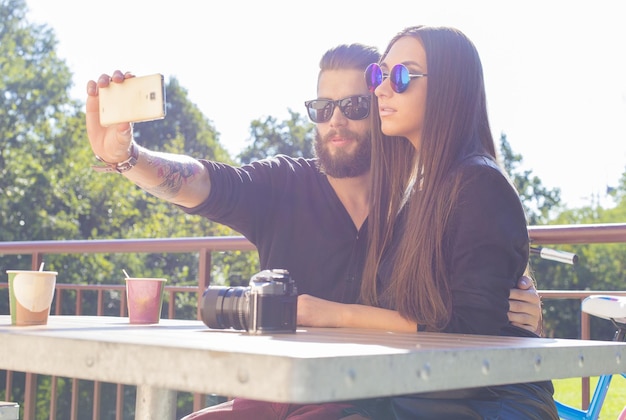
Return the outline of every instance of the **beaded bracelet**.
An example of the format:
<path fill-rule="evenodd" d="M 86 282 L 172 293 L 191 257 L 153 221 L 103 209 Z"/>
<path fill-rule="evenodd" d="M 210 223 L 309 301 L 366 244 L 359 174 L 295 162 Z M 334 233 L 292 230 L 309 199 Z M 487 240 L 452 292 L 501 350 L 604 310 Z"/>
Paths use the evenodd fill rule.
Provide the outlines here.
<path fill-rule="evenodd" d="M 139 153 L 138 149 L 134 141 L 132 141 L 129 150 L 130 154 L 129 158 L 121 162 L 117 163 L 110 163 L 103 160 L 103 159 L 96 155 L 96 159 L 105 164 L 103 165 L 92 165 L 92 169 L 98 172 L 113 172 L 122 173 L 127 171 L 133 168 L 137 164 Z"/>

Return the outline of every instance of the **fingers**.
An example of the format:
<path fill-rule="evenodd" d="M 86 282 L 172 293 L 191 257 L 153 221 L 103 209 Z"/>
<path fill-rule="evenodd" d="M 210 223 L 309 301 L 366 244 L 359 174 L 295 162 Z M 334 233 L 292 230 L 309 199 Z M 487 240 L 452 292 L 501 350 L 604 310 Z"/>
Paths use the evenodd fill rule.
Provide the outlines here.
<path fill-rule="evenodd" d="M 111 76 L 107 74 L 101 74 L 97 81 L 89 80 L 87 84 L 87 93 L 88 97 L 93 97 L 98 95 L 98 88 L 105 88 L 109 86 L 111 82 L 121 83 L 125 80 L 130 78 L 135 77 L 132 73 L 128 71 L 123 73 L 119 70 L 115 70 Z"/>
<path fill-rule="evenodd" d="M 114 82 L 118 83 L 130 78 L 135 77 L 130 71 L 123 73 L 119 70 L 115 70 L 112 75 L 110 79 Z"/>
<path fill-rule="evenodd" d="M 516 310 L 515 308 L 511 308 L 508 314 L 509 321 L 514 324 L 525 325 L 532 327 L 532 330 L 535 330 L 539 322 L 540 317 L 533 313 Z"/>
<path fill-rule="evenodd" d="M 512 326 L 513 325 L 526 330 L 530 332 L 535 333 L 539 335 L 536 325 L 520 324 L 521 323 L 512 322 Z"/>
<path fill-rule="evenodd" d="M 88 96 L 97 96 L 98 92 L 97 85 L 97 83 L 92 80 L 90 80 L 87 84 L 87 92 Z"/>
<path fill-rule="evenodd" d="M 532 279 L 527 276 L 523 276 L 518 279 L 516 286 L 519 289 L 525 290 L 530 289 L 535 289 L 534 283 Z"/>
<path fill-rule="evenodd" d="M 97 88 L 106 88 L 112 82 L 117 83 L 121 83 L 125 80 L 130 78 L 135 77 L 133 73 L 129 71 L 123 73 L 119 70 L 115 70 L 111 75 L 106 74 L 102 74 L 97 80 Z M 88 86 L 89 88 L 89 83 Z"/>
<path fill-rule="evenodd" d="M 125 80 L 124 73 L 123 73 L 119 70 L 115 70 L 111 76 L 110 80 L 117 83 L 123 82 Z"/>
<path fill-rule="evenodd" d="M 89 141 L 95 154 L 108 162 L 118 162 L 128 158 L 128 149 L 133 137 L 132 124 L 129 123 L 117 124 L 113 127 L 103 127 L 100 123 L 100 116 L 99 89 L 108 87 L 112 83 L 121 83 L 125 80 L 135 76 L 130 72 L 123 73 L 119 70 L 115 70 L 111 75 L 105 74 L 101 74 L 96 81 L 92 80 L 88 81 L 87 86 L 86 115 L 86 128 Z"/>
<path fill-rule="evenodd" d="M 110 76 L 104 73 L 100 75 L 97 81 L 90 80 L 87 84 L 87 92 L 86 111 L 88 115 L 87 120 L 88 124 L 99 126 L 99 104 L 98 99 L 99 89 L 108 87 L 111 82 L 117 83 L 121 83 L 125 80 L 136 76 L 130 71 L 123 73 L 119 70 L 115 70 Z M 128 138 L 132 136 L 132 126 L 129 124 L 122 124 L 117 127 L 118 132 L 123 138 Z"/>
<path fill-rule="evenodd" d="M 93 124 L 98 127 L 100 126 L 99 117 L 99 108 L 98 87 L 97 83 L 91 80 L 87 85 L 87 96 L 86 105 L 87 123 L 89 129 L 89 124 Z"/>
<path fill-rule="evenodd" d="M 541 302 L 538 295 L 531 293 L 533 291 L 522 291 L 515 289 L 511 291 L 511 296 L 516 293 L 521 294 L 526 299 L 514 299 L 512 296 L 509 302 L 509 308 L 508 317 L 510 322 L 514 325 L 535 333 L 540 334 L 542 326 Z"/>
<path fill-rule="evenodd" d="M 511 288 L 509 296 L 509 303 L 514 305 L 514 302 L 519 301 L 519 303 L 523 303 L 531 305 L 534 307 L 539 307 L 541 303 L 541 299 L 536 290 L 532 289 L 528 290 L 512 289 Z"/>
<path fill-rule="evenodd" d="M 511 325 L 515 326 L 536 334 L 536 335 L 541 336 L 543 335 L 543 328 L 541 320 L 537 323 L 518 322 L 512 321 L 511 320 Z M 513 318 L 511 313 L 509 313 L 509 314 L 509 319 Z"/>
<path fill-rule="evenodd" d="M 528 302 L 524 301 L 514 300 L 509 300 L 509 312 L 524 314 L 530 318 L 538 319 L 540 315 L 541 309 L 539 301 L 535 303 Z"/>
<path fill-rule="evenodd" d="M 113 79 L 112 77 L 107 74 L 102 74 L 97 80 L 97 84 L 98 88 L 104 88 L 108 87 L 108 86 Z M 120 81 L 118 78 L 118 82 Z"/>

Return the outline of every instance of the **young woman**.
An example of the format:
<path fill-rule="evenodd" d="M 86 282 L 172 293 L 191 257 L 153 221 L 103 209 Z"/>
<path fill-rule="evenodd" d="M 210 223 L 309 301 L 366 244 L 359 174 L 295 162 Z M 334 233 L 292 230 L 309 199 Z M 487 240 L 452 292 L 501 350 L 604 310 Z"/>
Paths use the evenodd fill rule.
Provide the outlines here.
<path fill-rule="evenodd" d="M 529 241 L 525 215 L 517 193 L 496 162 L 495 148 L 488 120 L 482 66 L 476 48 L 464 34 L 453 28 L 416 26 L 405 29 L 392 39 L 380 62 L 369 65 L 365 79 L 374 95 L 372 134 L 372 185 L 369 224 L 370 243 L 362 285 L 361 298 L 363 304 L 395 311 L 419 330 L 477 334 L 528 336 L 528 332 L 510 324 L 507 318 L 509 290 L 528 267 Z M 455 418 L 558 419 L 550 382 L 544 382 L 392 398 L 380 401 L 372 417 L 404 419 Z"/>

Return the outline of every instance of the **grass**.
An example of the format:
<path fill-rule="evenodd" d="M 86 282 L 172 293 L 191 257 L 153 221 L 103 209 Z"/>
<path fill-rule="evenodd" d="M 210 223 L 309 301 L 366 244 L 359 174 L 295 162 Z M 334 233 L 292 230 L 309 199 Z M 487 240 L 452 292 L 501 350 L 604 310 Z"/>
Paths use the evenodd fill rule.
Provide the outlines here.
<path fill-rule="evenodd" d="M 626 405 L 626 379 L 620 375 L 615 375 L 612 380 L 600 414 L 600 419 L 617 419 L 620 413 Z M 569 378 L 567 379 L 561 379 L 553 380 L 555 391 L 554 398 L 560 402 L 576 408 L 581 408 L 581 378 Z M 590 379 L 590 392 L 592 396 L 598 378 L 594 377 Z"/>

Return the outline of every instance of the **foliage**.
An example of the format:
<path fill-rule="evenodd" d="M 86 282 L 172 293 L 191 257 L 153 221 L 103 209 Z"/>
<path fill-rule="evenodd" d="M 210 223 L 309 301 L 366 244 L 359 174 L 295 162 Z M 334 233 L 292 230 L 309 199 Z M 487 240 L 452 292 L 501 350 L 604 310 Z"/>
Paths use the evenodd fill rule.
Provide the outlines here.
<path fill-rule="evenodd" d="M 532 170 L 521 170 L 522 155 L 514 153 L 507 139 L 506 135 L 502 133 L 500 139 L 500 153 L 502 162 L 506 172 L 511 178 L 520 196 L 528 218 L 528 224 L 533 225 L 544 223 L 548 221 L 550 214 L 559 208 L 560 198 L 560 189 L 556 188 L 550 190 L 544 187 L 538 177 L 532 175 Z"/>
<path fill-rule="evenodd" d="M 2 17 L 0 52 L 0 87 L 5 93 L 0 99 L 0 134 L 4 140 L 0 161 L 0 193 L 4 198 L 0 203 L 1 241 L 79 239 L 155 238 L 232 235 L 236 232 L 197 216 L 188 215 L 175 206 L 147 194 L 118 174 L 96 174 L 90 168 L 95 162 L 86 138 L 82 105 L 69 99 L 71 75 L 65 63 L 56 56 L 55 49 L 57 42 L 52 31 L 44 26 L 31 25 L 25 20 L 26 6 L 22 0 L 0 0 Z M 219 143 L 216 131 L 187 96 L 187 92 L 173 77 L 166 86 L 167 119 L 135 125 L 135 134 L 138 142 L 156 150 L 230 162 L 231 158 Z M 165 276 L 174 284 L 197 284 L 197 255 L 182 254 L 160 255 L 113 255 L 46 256 L 46 266 L 60 272 L 59 281 L 70 283 L 109 283 L 122 281 L 121 267 L 134 275 Z M 250 252 L 243 257 L 231 254 L 219 254 L 213 259 L 218 277 L 228 279 L 230 275 L 249 278 L 256 268 L 256 255 Z M 18 256 L 0 257 L 0 268 L 29 268 L 29 263 Z"/>
<path fill-rule="evenodd" d="M 616 203 L 617 203 L 617 207 L 622 209 L 619 215 L 621 220 L 626 220 L 626 168 L 620 179 L 617 188 L 607 188 L 607 193 L 612 196 Z"/>
<path fill-rule="evenodd" d="M 314 156 L 314 125 L 298 113 L 289 109 L 290 118 L 279 123 L 276 118 L 269 116 L 264 121 L 258 120 L 254 120 L 251 124 L 250 131 L 252 143 L 243 150 L 239 155 L 240 162 L 247 163 L 270 156 L 279 154 L 283 154 L 294 157 L 301 157 L 310 158 Z"/>
<path fill-rule="evenodd" d="M 533 275 L 539 289 L 556 290 L 623 290 L 626 278 L 626 244 L 587 244 L 585 245 L 558 245 L 559 250 L 575 253 L 579 258 L 577 266 L 569 265 L 533 257 L 531 263 Z M 537 176 L 532 175 L 532 171 L 521 169 L 522 156 L 513 152 L 504 134 L 500 138 L 503 164 L 518 190 L 528 215 L 530 225 L 551 224 L 581 224 L 623 222 L 626 218 L 626 175 L 622 176 L 620 184 L 612 193 L 617 205 L 613 208 L 605 209 L 597 205 L 584 207 L 579 209 L 563 209 L 560 203 L 560 192 L 558 188 L 549 190 L 544 187 Z M 543 299 L 544 335 L 569 338 L 580 338 L 580 303 L 572 300 Z M 610 339 L 614 329 L 610 324 L 599 319 L 591 318 L 592 338 Z"/>
<path fill-rule="evenodd" d="M 237 234 L 226 227 L 186 214 L 176 207 L 150 196 L 117 174 L 97 174 L 90 169 L 95 161 L 86 137 L 82 104 L 69 98 L 72 76 L 67 65 L 55 53 L 57 41 L 53 32 L 44 25 L 33 25 L 26 20 L 27 7 L 23 0 L 0 0 L 0 137 L 2 141 L 0 162 L 0 241 L 15 241 L 207 236 Z M 59 271 L 59 283 L 122 283 L 122 267 L 134 275 L 166 277 L 173 284 L 197 284 L 198 255 L 182 254 L 164 255 L 136 254 L 68 255 L 46 255 L 46 268 Z M 188 99 L 187 94 L 175 78 L 167 84 L 168 117 L 161 121 L 139 124 L 135 127 L 138 141 L 158 150 L 169 152 L 184 152 L 198 157 L 231 161 L 226 151 L 219 143 L 217 133 L 210 123 Z M 258 266 L 256 253 L 221 253 L 212 259 L 215 277 L 227 280 L 232 274 L 237 279 L 250 277 Z M 19 256 L 0 256 L 0 271 L 4 273 L 7 269 L 30 268 L 30 259 Z M 176 303 L 176 315 L 196 318 L 196 301 L 182 295 Z M 38 394 L 46 395 L 50 385 L 50 378 L 40 377 Z M 62 313 L 74 313 L 73 298 L 63 299 Z M 58 407 L 57 418 L 70 418 L 68 405 L 62 402 Z M 96 314 L 94 300 L 83 305 L 83 314 Z M 23 386 L 16 380 L 12 398 L 20 400 Z M 80 387 L 81 404 L 91 405 L 89 394 Z M 7 298 L 0 300 L 0 313 L 9 314 Z M 119 314 L 119 307 L 114 303 L 104 311 Z M 71 389 L 62 380 L 59 389 L 69 395 Z M 46 406 L 37 415 L 48 419 Z"/>
<path fill-rule="evenodd" d="M 69 100 L 68 91 L 71 85 L 70 73 L 66 64 L 56 56 L 55 49 L 57 41 L 51 31 L 43 26 L 29 25 L 23 21 L 26 10 L 22 0 L 2 0 L 0 10 L 0 91 L 4 92 L 0 97 L 0 134 L 3 144 L 0 154 L 0 194 L 4 199 L 0 201 L 1 239 L 6 241 L 15 240 L 28 240 L 72 236 L 75 232 L 74 218 L 68 208 L 75 204 L 76 197 L 66 184 L 58 181 L 66 176 L 68 166 L 72 166 L 70 155 L 74 150 L 76 136 L 72 130 L 76 127 L 77 104 Z"/>
<path fill-rule="evenodd" d="M 208 158 L 228 163 L 232 161 L 226 150 L 219 144 L 218 134 L 209 121 L 194 104 L 188 100 L 188 91 L 182 87 L 176 78 L 172 77 L 166 85 L 166 119 L 145 123 L 137 123 L 134 128 L 136 141 L 152 150 L 174 153 L 184 153 L 199 158 Z"/>
<path fill-rule="evenodd" d="M 559 245 L 559 249 L 575 253 L 579 257 L 578 264 L 572 267 L 557 263 L 541 261 L 536 268 L 537 278 L 543 279 L 540 288 L 556 290 L 623 290 L 626 283 L 626 244 L 622 243 L 602 244 Z M 561 337 L 574 338 L 580 337 L 580 303 L 573 301 L 544 300 L 544 329 L 548 335 Z M 551 223 L 563 224 L 622 223 L 625 219 L 626 201 L 620 201 L 615 207 L 607 209 L 598 206 L 564 211 Z M 613 326 L 605 321 L 591 317 L 591 331 L 593 339 L 612 339 Z M 624 191 L 622 186 L 619 190 Z"/>

